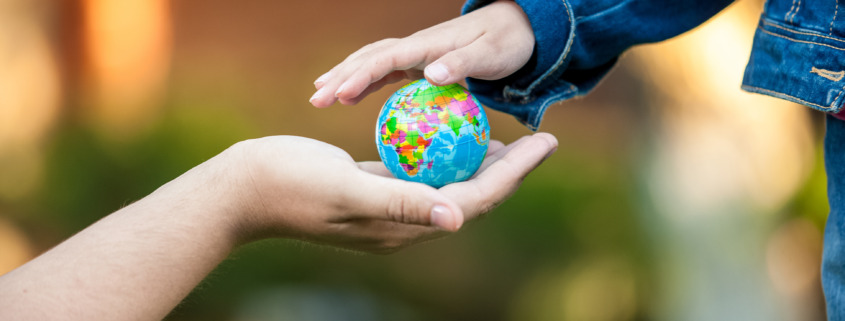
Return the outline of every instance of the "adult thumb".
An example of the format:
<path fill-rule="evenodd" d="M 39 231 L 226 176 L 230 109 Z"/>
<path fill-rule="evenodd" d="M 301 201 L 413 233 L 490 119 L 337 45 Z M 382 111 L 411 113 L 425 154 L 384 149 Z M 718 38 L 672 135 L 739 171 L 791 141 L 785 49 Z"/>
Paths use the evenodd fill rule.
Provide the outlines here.
<path fill-rule="evenodd" d="M 366 173 L 365 178 L 360 180 L 353 192 L 353 199 L 348 203 L 355 204 L 353 210 L 358 215 L 368 218 L 391 221 L 399 223 L 431 226 L 435 226 L 448 231 L 457 231 L 463 223 L 463 214 L 461 208 L 453 201 L 434 188 L 420 183 L 410 182 Z"/>

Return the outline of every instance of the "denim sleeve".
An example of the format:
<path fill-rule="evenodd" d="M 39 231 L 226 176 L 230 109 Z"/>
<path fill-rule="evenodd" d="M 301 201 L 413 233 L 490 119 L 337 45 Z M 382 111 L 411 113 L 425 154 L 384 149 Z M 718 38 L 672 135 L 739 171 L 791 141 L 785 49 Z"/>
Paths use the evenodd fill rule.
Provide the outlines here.
<path fill-rule="evenodd" d="M 621 53 L 633 45 L 661 41 L 678 35 L 702 23 L 729 5 L 734 0 L 516 0 L 528 17 L 535 36 L 535 46 L 533 55 L 525 66 L 513 74 L 500 80 L 490 81 L 468 78 L 469 89 L 488 107 L 511 114 L 532 130 L 537 130 L 547 107 L 554 103 L 586 94 L 603 78 L 614 65 Z M 467 13 L 493 2 L 492 0 L 468 0 L 461 11 Z"/>

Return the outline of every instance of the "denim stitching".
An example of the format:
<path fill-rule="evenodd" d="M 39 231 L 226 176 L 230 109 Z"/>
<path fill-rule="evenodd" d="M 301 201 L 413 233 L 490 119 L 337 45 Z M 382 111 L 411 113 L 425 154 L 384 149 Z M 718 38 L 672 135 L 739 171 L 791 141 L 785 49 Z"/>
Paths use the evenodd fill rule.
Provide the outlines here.
<path fill-rule="evenodd" d="M 576 87 L 571 84 L 569 90 L 560 93 L 549 97 L 549 98 L 542 103 L 540 107 L 532 118 L 530 124 L 526 124 L 532 131 L 536 131 L 539 129 L 539 123 L 546 110 L 554 103 L 556 103 L 559 98 L 564 97 L 576 91 Z M 538 125 L 532 125 L 536 122 Z"/>
<path fill-rule="evenodd" d="M 797 4 L 791 18 L 790 19 L 790 23 L 794 23 L 794 19 L 800 10 L 802 0 L 798 0 L 797 3 Z"/>
<path fill-rule="evenodd" d="M 810 102 L 790 95 L 775 91 L 753 86 L 747 85 L 743 85 L 742 88 L 756 90 L 763 93 L 767 93 L 772 95 L 778 97 L 790 100 L 798 103 L 816 107 L 822 110 L 826 111 L 834 109 L 834 105 L 837 100 L 835 98 L 831 106 L 825 106 Z M 843 87 L 844 92 L 845 91 L 845 87 Z M 837 99 L 840 97 L 837 95 Z M 840 91 L 840 96 L 842 93 Z"/>
<path fill-rule="evenodd" d="M 785 20 L 789 20 L 789 17 L 792 12 L 795 8 L 796 0 L 792 0 L 792 5 L 787 13 L 785 14 L 784 19 Z"/>
<path fill-rule="evenodd" d="M 839 0 L 835 0 L 836 5 L 833 17 L 833 19 L 830 24 L 830 30 L 829 35 L 832 35 L 833 31 L 834 23 L 835 22 L 837 17 L 839 4 L 838 3 Z"/>
<path fill-rule="evenodd" d="M 584 17 L 586 16 L 577 17 L 576 19 L 581 23 L 593 20 L 594 19 L 602 17 L 611 12 L 616 10 L 621 7 L 629 4 L 631 4 L 629 3 L 635 0 L 624 0 L 598 13 L 588 16 Z"/>
<path fill-rule="evenodd" d="M 556 95 L 550 97 L 541 104 L 540 109 L 538 109 L 536 114 L 532 118 L 532 123 L 538 123 L 536 127 L 538 130 L 539 126 L 539 123 L 545 111 L 548 107 L 560 97 L 568 96 L 572 93 L 576 93 L 577 89 L 574 85 L 570 85 L 569 89 Z"/>
<path fill-rule="evenodd" d="M 833 105 L 838 101 L 841 96 L 843 92 L 844 91 L 840 91 L 840 92 L 833 101 L 832 100 L 831 107 L 829 108 L 833 109 Z M 845 89 L 844 87 L 843 89 Z"/>
<path fill-rule="evenodd" d="M 821 77 L 836 82 L 840 81 L 845 75 L 845 71 L 841 71 L 835 72 L 829 70 L 818 68 L 812 65 L 810 73 L 816 74 Z"/>
<path fill-rule="evenodd" d="M 840 42 L 845 42 L 845 40 L 816 33 L 808 32 L 804 32 L 789 28 L 778 25 L 770 22 L 764 21 L 762 21 L 762 24 L 772 27 L 784 30 L 789 32 L 803 35 L 814 36 L 823 38 Z"/>
<path fill-rule="evenodd" d="M 561 57 L 556 63 L 555 66 L 538 81 L 533 84 L 528 88 L 529 92 L 538 83 L 543 81 L 547 78 L 562 65 L 571 49 L 571 45 L 566 47 L 565 51 Z M 567 18 L 570 24 L 571 28 L 571 34 L 573 35 L 573 39 L 571 39 L 571 42 L 574 42 L 575 30 L 575 26 L 572 20 L 572 16 L 570 13 L 575 14 L 571 10 L 566 0 L 562 0 L 563 5 L 567 11 Z"/>
<path fill-rule="evenodd" d="M 561 67 L 568 56 L 571 49 L 572 43 L 574 43 L 575 31 L 575 25 L 572 19 L 574 14 L 569 6 L 567 0 L 561 0 L 566 10 L 568 20 L 570 24 L 570 37 L 562 55 L 555 64 L 539 79 L 535 81 L 524 90 L 513 89 L 512 87 L 506 86 L 503 91 L 503 96 L 515 96 L 510 92 L 515 92 L 517 95 L 526 96 L 536 87 L 546 79 L 557 71 Z"/>
<path fill-rule="evenodd" d="M 790 38 L 786 36 L 773 33 L 764 29 L 760 28 L 761 31 L 770 35 L 786 39 L 791 41 L 803 43 L 814 44 L 828 47 L 836 50 L 845 51 L 845 49 L 826 44 L 816 42 L 800 40 L 792 38 Z"/>
<path fill-rule="evenodd" d="M 834 107 L 833 107 L 842 95 L 843 92 L 845 92 L 845 87 L 842 88 L 842 89 L 835 99 L 832 101 L 830 109 L 834 109 Z"/>

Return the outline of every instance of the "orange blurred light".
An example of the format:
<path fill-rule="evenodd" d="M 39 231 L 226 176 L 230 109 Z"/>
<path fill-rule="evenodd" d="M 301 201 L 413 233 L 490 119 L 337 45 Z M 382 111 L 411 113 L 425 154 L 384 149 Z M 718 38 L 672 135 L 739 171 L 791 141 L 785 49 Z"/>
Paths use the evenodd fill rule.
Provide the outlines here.
<path fill-rule="evenodd" d="M 171 27 L 168 1 L 163 0 L 84 0 L 84 33 L 87 70 L 84 70 L 89 97 L 92 103 L 95 120 L 105 125 L 107 129 L 128 134 L 125 130 L 137 129 L 146 122 L 155 114 L 157 102 L 162 92 L 169 68 L 171 48 Z"/>
<path fill-rule="evenodd" d="M 35 253 L 32 246 L 21 230 L 10 222 L 2 218 L 0 214 L 0 254 L 0 276 L 14 269 L 30 260 L 34 257 Z"/>
<path fill-rule="evenodd" d="M 26 195 L 36 188 L 40 180 L 42 168 L 40 152 L 37 147 L 57 118 L 61 99 L 61 84 L 54 49 L 49 39 L 48 25 L 49 7 L 40 1 L 20 0 L 6 1 L 6 4 L 0 12 L 0 81 L 0 199 L 5 200 L 17 199 Z"/>

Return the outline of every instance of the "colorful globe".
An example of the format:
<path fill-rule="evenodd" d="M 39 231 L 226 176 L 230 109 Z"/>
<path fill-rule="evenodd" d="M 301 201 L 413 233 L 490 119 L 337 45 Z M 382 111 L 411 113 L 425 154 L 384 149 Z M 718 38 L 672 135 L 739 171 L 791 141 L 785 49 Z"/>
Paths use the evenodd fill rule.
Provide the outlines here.
<path fill-rule="evenodd" d="M 486 154 L 489 141 L 489 125 L 481 104 L 469 91 L 459 84 L 443 86 L 434 86 L 424 79 L 420 79 L 406 85 L 393 94 L 384 105 L 379 115 L 376 130 L 376 141 L 381 159 L 385 165 L 396 178 L 419 182 L 438 188 L 447 184 L 467 180 L 478 170 Z"/>

